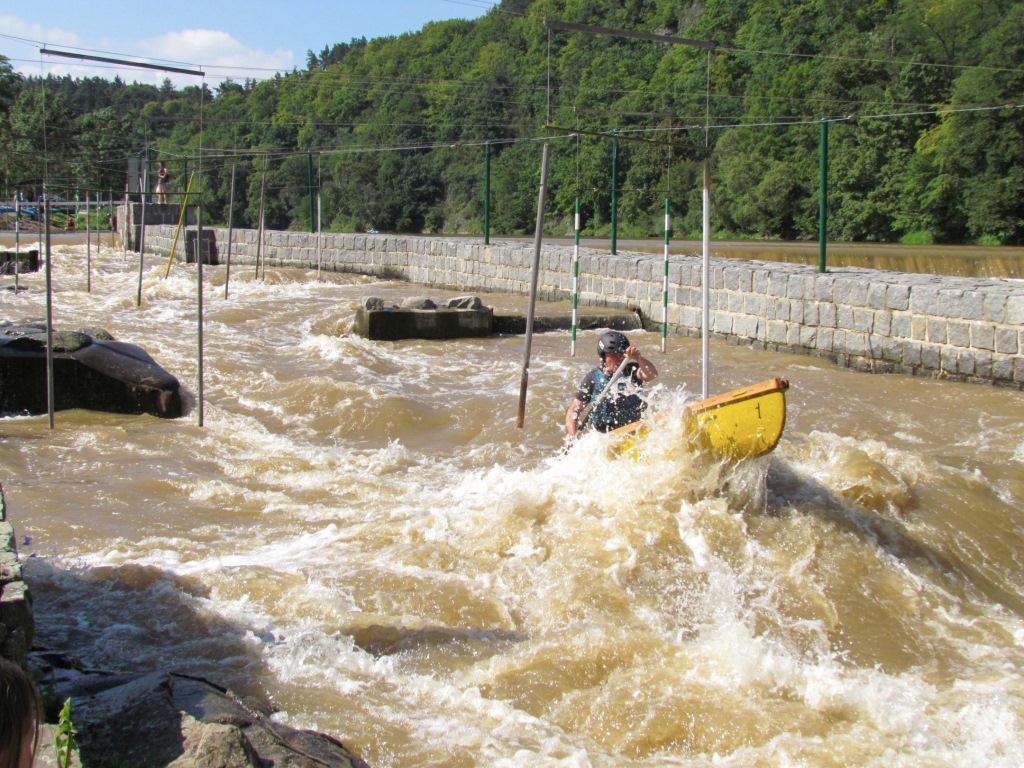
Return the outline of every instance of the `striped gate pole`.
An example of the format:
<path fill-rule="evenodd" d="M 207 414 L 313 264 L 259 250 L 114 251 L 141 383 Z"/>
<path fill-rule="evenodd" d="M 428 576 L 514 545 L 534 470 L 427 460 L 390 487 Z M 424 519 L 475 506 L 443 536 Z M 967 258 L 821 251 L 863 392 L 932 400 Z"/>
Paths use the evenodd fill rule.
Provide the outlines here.
<path fill-rule="evenodd" d="M 579 197 L 575 197 L 574 242 L 572 265 L 572 305 L 571 328 L 571 347 L 570 352 L 571 356 L 575 356 L 576 349 L 577 329 L 578 295 L 579 257 L 580 220 Z"/>

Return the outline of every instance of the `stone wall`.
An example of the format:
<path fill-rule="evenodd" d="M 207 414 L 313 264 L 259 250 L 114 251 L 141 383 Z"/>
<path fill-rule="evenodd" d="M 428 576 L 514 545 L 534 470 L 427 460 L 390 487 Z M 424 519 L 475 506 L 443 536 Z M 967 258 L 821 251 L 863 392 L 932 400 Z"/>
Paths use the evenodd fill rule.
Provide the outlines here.
<path fill-rule="evenodd" d="M 2 485 L 0 485 L 0 655 L 25 667 L 27 653 L 33 641 L 33 622 L 30 596 L 26 585 L 22 578 L 21 565 L 17 556 L 15 532 L 8 518 Z"/>
<path fill-rule="evenodd" d="M 903 373 L 1024 388 L 1024 282 L 1010 279 L 982 279 L 900 273 L 845 267 L 822 273 L 808 265 L 712 258 L 710 289 L 711 329 L 715 337 L 771 350 L 807 353 L 859 370 Z M 321 238 L 320 262 L 323 270 L 360 273 L 459 290 L 527 293 L 534 253 L 531 243 L 500 243 L 484 246 L 479 239 L 325 233 Z M 579 304 L 638 309 L 652 330 L 662 322 L 662 255 L 637 253 L 610 254 L 590 249 L 580 249 Z M 699 255 L 671 255 L 669 268 L 668 321 L 671 332 L 699 335 L 701 323 L 701 260 Z M 267 231 L 261 253 L 266 265 L 317 268 L 316 234 Z M 572 297 L 572 246 L 545 246 L 542 253 L 538 296 L 557 301 Z M 233 231 L 232 264 L 255 264 L 257 233 L 253 229 Z M 174 233 L 174 226 L 151 226 L 147 228 L 147 250 L 167 255 Z M 226 262 L 227 229 L 214 229 L 213 263 Z"/>

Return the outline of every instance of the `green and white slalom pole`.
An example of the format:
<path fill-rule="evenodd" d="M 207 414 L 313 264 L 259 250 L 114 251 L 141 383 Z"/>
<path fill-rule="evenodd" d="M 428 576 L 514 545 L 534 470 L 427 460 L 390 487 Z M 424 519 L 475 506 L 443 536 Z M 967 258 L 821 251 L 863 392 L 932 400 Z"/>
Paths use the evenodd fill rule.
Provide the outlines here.
<path fill-rule="evenodd" d="M 572 265 L 572 303 L 571 326 L 571 356 L 575 356 L 577 333 L 578 291 L 579 263 L 580 218 L 579 197 L 575 197 L 574 242 Z"/>
<path fill-rule="evenodd" d="M 669 266 L 669 246 L 671 230 L 670 223 L 669 200 L 666 196 L 664 203 L 664 236 L 663 259 L 663 300 L 662 302 L 663 306 L 661 330 L 661 352 L 666 352 L 667 348 L 668 320 L 668 288 Z"/>
<path fill-rule="evenodd" d="M 15 286 L 15 296 L 21 288 L 19 288 L 20 270 L 20 193 L 16 188 L 15 193 Z"/>

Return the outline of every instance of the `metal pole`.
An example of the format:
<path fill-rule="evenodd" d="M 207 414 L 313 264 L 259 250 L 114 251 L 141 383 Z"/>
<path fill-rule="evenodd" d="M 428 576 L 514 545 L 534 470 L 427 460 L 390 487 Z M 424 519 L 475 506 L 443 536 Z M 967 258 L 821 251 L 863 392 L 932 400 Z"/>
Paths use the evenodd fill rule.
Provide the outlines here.
<path fill-rule="evenodd" d="M 702 239 L 702 399 L 706 399 L 709 395 L 709 356 L 710 322 L 710 160 L 705 157 L 703 169 L 703 192 L 702 196 L 703 206 Z"/>
<path fill-rule="evenodd" d="M 229 199 L 228 218 L 228 235 L 226 265 L 225 286 L 224 298 L 227 299 L 228 295 L 230 278 L 231 258 L 233 235 L 233 206 L 235 190 L 236 172 L 236 164 L 232 164 Z"/>
<path fill-rule="evenodd" d="M 546 188 L 549 152 L 549 145 L 546 141 L 543 148 L 535 232 L 534 255 L 528 310 L 526 322 L 526 339 L 517 418 L 517 428 L 523 428 L 525 419 L 525 410 L 532 340 L 534 314 L 536 302 L 536 294 L 538 285 Z"/>
<path fill-rule="evenodd" d="M 128 221 L 130 213 L 129 206 L 129 186 L 127 181 L 125 185 L 124 206 L 125 210 L 122 219 L 122 236 L 123 258 L 127 262 L 127 249 Z"/>
<path fill-rule="evenodd" d="M 575 199 L 574 234 L 574 244 L 572 262 L 572 307 L 571 330 L 571 345 L 570 352 L 571 356 L 575 356 L 576 347 L 578 319 L 577 315 L 578 307 L 579 252 L 580 230 L 580 201 L 578 195 Z"/>
<path fill-rule="evenodd" d="M 818 272 L 823 273 L 827 271 L 826 264 L 827 247 L 826 242 L 827 220 L 827 168 L 828 146 L 828 123 L 823 117 L 820 122 L 819 143 L 819 247 Z"/>
<path fill-rule="evenodd" d="M 46 353 L 46 375 L 48 422 L 50 430 L 54 429 L 55 423 L 54 413 L 55 409 L 54 378 L 52 304 L 52 263 L 49 201 L 44 185 L 43 192 L 43 210 L 45 234 L 45 248 L 46 316 L 46 330 L 47 334 Z"/>
<path fill-rule="evenodd" d="M 317 281 L 321 279 L 322 248 L 321 229 L 321 191 L 318 186 L 316 199 L 317 213 L 316 248 L 317 252 Z"/>
<path fill-rule="evenodd" d="M 611 254 L 617 254 L 617 175 L 618 151 L 618 140 L 613 137 L 612 142 L 611 173 Z"/>
<path fill-rule="evenodd" d="M 20 204 L 19 193 L 16 189 L 15 194 L 15 239 L 16 243 L 15 270 L 15 295 L 19 290 L 20 266 Z"/>
<path fill-rule="evenodd" d="M 137 308 L 141 306 L 144 259 L 145 231 L 146 215 L 146 201 L 148 186 L 148 151 L 147 154 L 147 162 L 144 162 L 142 180 L 141 211 L 141 216 L 139 242 L 139 264 L 136 303 Z"/>
<path fill-rule="evenodd" d="M 85 193 L 86 213 L 87 245 L 87 292 L 91 292 L 91 233 L 90 210 L 90 195 L 88 191 Z"/>
<path fill-rule="evenodd" d="M 197 225 L 195 250 L 197 267 L 196 280 L 197 302 L 197 426 L 204 427 L 204 344 L 203 325 L 204 321 L 203 264 L 203 239 L 201 181 L 201 153 L 197 168 L 198 179 L 197 184 Z"/>
<path fill-rule="evenodd" d="M 661 351 L 666 353 L 667 347 L 668 323 L 668 289 L 669 267 L 669 246 L 671 230 L 671 225 L 669 209 L 669 198 L 666 197 L 664 203 L 664 241 L 663 264 L 663 302 L 663 310 L 661 334 Z"/>
<path fill-rule="evenodd" d="M 490 187 L 491 165 L 491 147 L 490 142 L 485 142 L 484 188 L 483 225 L 484 245 L 490 245 Z"/>
<path fill-rule="evenodd" d="M 113 248 L 116 246 L 115 231 L 116 227 L 114 222 L 116 221 L 116 215 L 114 207 L 114 203 L 112 193 L 112 189 L 108 189 L 108 202 L 110 210 L 110 247 Z"/>

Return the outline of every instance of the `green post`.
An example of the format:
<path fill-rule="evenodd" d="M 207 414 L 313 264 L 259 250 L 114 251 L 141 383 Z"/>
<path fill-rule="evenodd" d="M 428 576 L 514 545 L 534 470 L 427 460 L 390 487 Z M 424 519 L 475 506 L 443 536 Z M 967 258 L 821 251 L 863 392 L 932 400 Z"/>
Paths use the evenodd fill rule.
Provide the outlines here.
<path fill-rule="evenodd" d="M 827 167 L 828 145 L 828 123 L 823 117 L 820 122 L 819 143 L 819 249 L 818 272 L 822 273 L 826 272 L 826 257 L 827 247 L 826 242 L 827 220 Z"/>
<path fill-rule="evenodd" d="M 490 142 L 485 142 L 484 184 L 483 217 L 483 226 L 484 244 L 489 246 L 490 242 L 489 236 L 490 230 L 490 175 L 491 147 Z"/>
<path fill-rule="evenodd" d="M 308 187 L 309 205 L 310 227 L 310 232 L 317 232 L 315 213 L 315 207 L 313 189 L 313 168 L 311 151 L 307 151 L 307 173 Z"/>
<path fill-rule="evenodd" d="M 618 140 L 613 138 L 612 143 L 611 170 L 611 254 L 617 254 L 617 175 L 618 153 Z"/>

